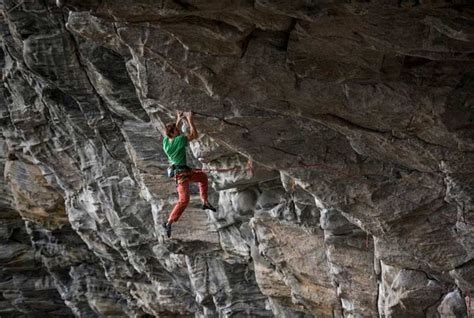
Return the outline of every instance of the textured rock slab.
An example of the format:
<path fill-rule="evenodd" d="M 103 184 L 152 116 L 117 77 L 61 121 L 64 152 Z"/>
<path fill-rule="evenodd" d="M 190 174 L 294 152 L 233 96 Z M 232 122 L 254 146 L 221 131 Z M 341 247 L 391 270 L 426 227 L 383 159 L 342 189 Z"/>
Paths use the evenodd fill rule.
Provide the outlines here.
<path fill-rule="evenodd" d="M 172 225 L 172 236 L 171 240 L 165 237 L 163 243 L 173 253 L 190 255 L 201 254 L 205 254 L 220 251 L 219 236 L 217 231 L 215 225 L 211 223 L 208 214 L 213 212 L 207 212 L 195 207 L 196 206 L 200 206 L 200 201 L 198 198 L 194 198 L 179 220 L 179 221 Z M 167 215 L 160 219 L 164 222 L 163 223 L 167 221 Z M 164 229 L 161 229 L 162 234 L 164 238 Z"/>
<path fill-rule="evenodd" d="M 0 247 L 0 261 L 1 265 L 0 280 L 0 317 L 15 317 L 27 315 L 45 315 L 67 317 L 73 317 L 73 313 L 62 300 L 60 294 L 56 288 L 56 282 L 41 262 L 41 253 L 31 245 L 31 239 L 24 222 L 17 211 L 20 207 L 23 211 L 25 206 L 17 207 L 16 202 L 20 203 L 16 194 L 12 192 L 10 187 L 1 177 L 0 182 L 0 235 L 2 243 Z M 4 171 L 5 165 L 6 145 L 0 140 L 0 171 Z M 34 195 L 35 184 L 28 186 L 24 191 Z M 48 195 L 39 204 L 46 202 L 48 198 L 55 202 L 54 195 Z M 26 173 L 21 181 L 28 183 L 30 176 Z"/>
<path fill-rule="evenodd" d="M 374 266 L 375 259 L 374 258 L 372 238 L 369 241 L 369 236 L 357 227 L 347 221 L 338 211 L 332 210 L 323 210 L 321 218 L 322 227 L 325 231 L 325 236 L 326 252 L 331 274 L 335 283 L 338 287 L 338 295 L 340 296 L 344 315 L 349 317 L 353 316 L 374 317 L 378 315 L 377 306 L 377 275 Z"/>
<path fill-rule="evenodd" d="M 331 281 L 326 256 L 324 252 L 324 238 L 322 233 L 308 234 L 294 226 L 280 223 L 270 219 L 257 219 L 252 220 L 252 227 L 255 232 L 258 243 L 258 250 L 266 260 L 274 266 L 276 273 L 269 275 L 264 273 L 258 274 L 259 278 L 273 279 L 281 277 L 285 285 L 289 286 L 290 295 L 285 295 L 292 298 L 294 302 L 301 304 L 310 309 L 312 313 L 325 317 L 340 316 L 341 312 L 340 304 L 331 300 L 336 299 L 336 290 Z M 273 283 L 263 281 L 263 286 Z M 277 280 L 276 285 L 283 286 Z"/>

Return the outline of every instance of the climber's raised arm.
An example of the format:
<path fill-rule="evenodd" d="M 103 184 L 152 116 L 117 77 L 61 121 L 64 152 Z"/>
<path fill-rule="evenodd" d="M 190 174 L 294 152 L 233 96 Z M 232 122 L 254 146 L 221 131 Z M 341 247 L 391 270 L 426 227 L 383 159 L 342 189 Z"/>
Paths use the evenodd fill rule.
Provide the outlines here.
<path fill-rule="evenodd" d="M 195 126 L 193 119 L 193 113 L 191 112 L 187 112 L 183 115 L 185 115 L 190 127 L 190 131 L 187 136 L 188 141 L 191 141 L 199 137 L 199 135 Z"/>
<path fill-rule="evenodd" d="M 179 126 L 182 120 L 185 119 L 184 113 L 181 111 L 177 111 L 176 122 L 176 124 L 175 124 L 179 131 L 180 127 L 181 126 Z"/>

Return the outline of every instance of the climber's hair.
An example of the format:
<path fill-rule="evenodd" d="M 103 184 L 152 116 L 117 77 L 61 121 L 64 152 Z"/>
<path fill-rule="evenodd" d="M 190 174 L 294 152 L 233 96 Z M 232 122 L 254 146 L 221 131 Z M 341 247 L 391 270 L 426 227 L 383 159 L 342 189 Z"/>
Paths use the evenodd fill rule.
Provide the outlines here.
<path fill-rule="evenodd" d="M 165 133 L 168 138 L 171 138 L 172 134 L 173 133 L 175 129 L 177 129 L 176 125 L 173 121 L 173 123 L 170 123 L 166 124 L 165 129 Z"/>

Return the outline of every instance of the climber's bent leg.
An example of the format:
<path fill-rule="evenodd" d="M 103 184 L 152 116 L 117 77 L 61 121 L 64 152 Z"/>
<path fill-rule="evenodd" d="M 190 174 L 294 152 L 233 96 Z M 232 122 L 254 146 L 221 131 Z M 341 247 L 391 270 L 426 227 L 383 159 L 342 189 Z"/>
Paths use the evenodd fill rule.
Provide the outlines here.
<path fill-rule="evenodd" d="M 192 174 L 190 178 L 190 181 L 199 183 L 200 195 L 202 203 L 202 207 L 200 207 L 204 210 L 210 210 L 214 212 L 218 211 L 208 202 L 208 178 L 206 174 L 204 172 L 200 171 L 193 170 Z"/>
<path fill-rule="evenodd" d="M 209 202 L 208 201 L 208 179 L 207 174 L 203 172 L 198 170 L 193 170 L 190 175 L 189 177 L 189 181 L 192 182 L 197 182 L 199 183 L 200 197 L 203 203 Z"/>
<path fill-rule="evenodd" d="M 181 181 L 179 182 L 177 187 L 179 198 L 179 199 L 171 213 L 168 219 L 168 224 L 171 224 L 175 222 L 179 219 L 189 203 L 190 196 L 189 191 L 189 180 L 184 180 L 186 181 Z"/>

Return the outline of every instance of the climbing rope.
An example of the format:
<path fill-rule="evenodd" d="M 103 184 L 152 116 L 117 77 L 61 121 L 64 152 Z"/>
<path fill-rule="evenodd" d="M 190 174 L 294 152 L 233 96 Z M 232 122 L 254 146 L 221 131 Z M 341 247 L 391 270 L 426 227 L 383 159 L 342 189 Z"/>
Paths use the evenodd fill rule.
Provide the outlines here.
<path fill-rule="evenodd" d="M 196 168 L 192 170 L 195 170 L 209 173 L 214 172 L 221 172 L 240 171 L 250 171 L 251 175 L 253 175 L 253 169 L 254 171 L 253 162 L 250 160 L 248 160 L 247 165 L 244 167 L 223 168 L 207 168 L 209 169 L 203 168 Z"/>
<path fill-rule="evenodd" d="M 350 178 L 361 177 L 354 174 L 350 174 L 346 172 L 332 166 L 320 163 L 316 163 L 306 164 L 305 162 L 301 161 L 300 161 L 298 165 L 293 165 L 289 167 L 283 168 L 281 169 L 289 170 L 305 168 L 323 168 L 320 170 L 323 170 L 332 171 Z"/>
<path fill-rule="evenodd" d="M 273 167 L 273 169 L 280 170 L 289 170 L 298 169 L 305 168 L 303 169 L 319 168 L 322 170 L 332 171 L 345 176 L 349 178 L 363 178 L 363 176 L 348 173 L 339 169 L 325 164 L 319 163 L 314 163 L 308 164 L 304 162 L 300 161 L 299 164 L 286 167 Z M 200 169 L 194 169 L 203 172 L 220 172 L 243 171 L 249 171 L 251 176 L 255 175 L 254 174 L 254 168 L 253 161 L 249 159 L 246 166 L 242 167 L 224 168 Z M 466 221 L 463 213 L 461 220 L 459 217 L 456 217 L 456 222 L 474 226 L 474 223 Z M 297 185 L 295 179 L 291 177 L 290 185 L 291 192 L 295 192 Z M 401 197 L 395 194 L 394 196 L 401 200 L 409 203 L 415 205 L 419 204 L 409 200 Z M 452 218 L 437 214 L 437 216 L 441 218 L 452 222 Z M 366 241 L 366 245 L 368 248 L 369 243 L 367 237 Z"/>
<path fill-rule="evenodd" d="M 301 161 L 300 160 L 299 164 L 286 167 L 274 167 L 271 169 L 280 170 L 292 170 L 304 168 L 306 169 L 315 168 L 323 168 L 320 170 L 325 170 L 332 171 L 350 178 L 361 177 L 354 174 L 350 174 L 343 171 L 334 167 L 321 163 L 317 163 L 307 164 Z M 194 169 L 203 172 L 223 172 L 238 171 L 242 171 L 249 170 L 253 176 L 254 169 L 252 160 L 248 160 L 247 165 L 244 167 L 220 168 L 212 168 Z"/>

